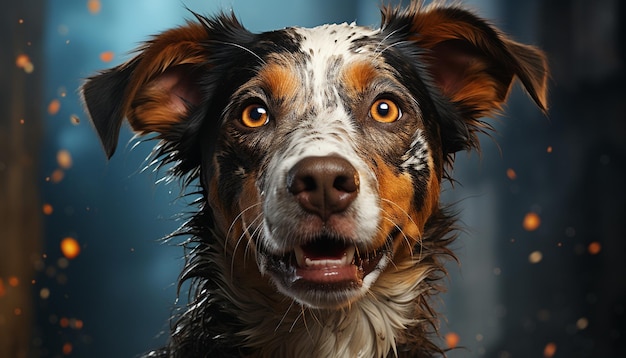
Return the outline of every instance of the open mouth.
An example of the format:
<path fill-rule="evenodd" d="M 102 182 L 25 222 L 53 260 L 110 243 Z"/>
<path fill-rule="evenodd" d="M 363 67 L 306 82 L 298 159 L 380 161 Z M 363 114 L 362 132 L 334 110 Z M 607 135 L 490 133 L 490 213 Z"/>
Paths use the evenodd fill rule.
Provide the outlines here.
<path fill-rule="evenodd" d="M 391 253 L 385 249 L 371 250 L 367 251 L 360 249 L 349 240 L 321 236 L 305 244 L 296 246 L 293 251 L 283 256 L 268 256 L 267 267 L 273 277 L 279 281 L 282 286 L 290 291 L 309 290 L 335 292 L 361 288 L 366 277 L 373 272 L 382 270 L 385 266 L 383 258 Z"/>

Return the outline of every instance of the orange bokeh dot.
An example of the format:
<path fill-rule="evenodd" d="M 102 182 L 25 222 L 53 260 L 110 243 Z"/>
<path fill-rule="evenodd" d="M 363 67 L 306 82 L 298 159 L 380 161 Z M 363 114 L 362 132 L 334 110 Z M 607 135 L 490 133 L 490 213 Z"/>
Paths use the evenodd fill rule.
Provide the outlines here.
<path fill-rule="evenodd" d="M 550 342 L 545 346 L 544 351 L 543 353 L 545 358 L 550 358 L 554 356 L 556 352 L 557 348 L 556 344 L 552 342 Z"/>
<path fill-rule="evenodd" d="M 58 113 L 60 109 L 61 105 L 60 101 L 57 99 L 55 99 L 51 101 L 48 106 L 48 112 L 50 115 L 54 115 Z"/>
<path fill-rule="evenodd" d="M 515 171 L 511 168 L 509 168 L 508 170 L 507 168 L 506 174 L 509 179 L 514 180 L 517 178 L 517 175 Z"/>
<path fill-rule="evenodd" d="M 78 330 L 82 329 L 84 326 L 84 322 L 81 320 L 77 320 L 79 319 L 75 320 L 74 324 L 74 328 Z"/>
<path fill-rule="evenodd" d="M 62 348 L 62 351 L 64 355 L 68 355 L 72 353 L 73 347 L 71 343 L 68 342 L 64 344 Z"/>
<path fill-rule="evenodd" d="M 16 66 L 20 68 L 26 68 L 31 63 L 30 60 L 29 56 L 25 54 L 21 54 L 16 57 Z"/>
<path fill-rule="evenodd" d="M 60 169 L 55 169 L 57 170 L 54 170 L 50 177 L 50 181 L 52 181 L 52 183 L 58 183 L 62 181 L 65 175 L 64 171 Z"/>
<path fill-rule="evenodd" d="M 16 276 L 12 276 L 8 278 L 8 282 L 9 286 L 13 287 L 17 287 L 19 284 L 19 280 Z"/>
<path fill-rule="evenodd" d="M 3 297 L 6 293 L 6 289 L 4 285 L 4 282 L 2 278 L 0 278 L 0 297 Z"/>
<path fill-rule="evenodd" d="M 588 246 L 588 251 L 591 255 L 595 255 L 599 254 L 602 248 L 600 243 L 596 241 L 591 243 Z"/>
<path fill-rule="evenodd" d="M 540 227 L 541 221 L 539 215 L 533 212 L 528 212 L 525 216 L 523 220 L 523 228 L 528 231 L 533 231 Z"/>
<path fill-rule="evenodd" d="M 50 215 L 52 214 L 54 210 L 52 205 L 47 203 L 46 203 L 42 205 L 42 210 L 45 215 Z"/>
<path fill-rule="evenodd" d="M 542 255 L 541 251 L 534 251 L 529 255 L 528 259 L 531 264 L 536 264 L 542 261 L 543 259 L 543 253 Z"/>
<path fill-rule="evenodd" d="M 77 257 L 79 254 L 81 250 L 80 246 L 76 239 L 69 237 L 67 237 L 62 240 L 60 245 L 61 249 L 62 252 L 65 257 L 69 259 L 73 259 Z"/>
<path fill-rule="evenodd" d="M 101 2 L 98 0 L 88 0 L 87 5 L 88 11 L 93 14 L 96 14 L 100 12 L 101 8 Z"/>
<path fill-rule="evenodd" d="M 114 53 L 111 51 L 105 51 L 107 52 L 102 52 L 100 55 L 100 60 L 104 62 L 111 62 L 114 58 Z"/>
<path fill-rule="evenodd" d="M 59 166 L 63 169 L 69 169 L 72 165 L 72 158 L 70 153 L 66 150 L 59 150 L 57 153 L 57 162 Z"/>
<path fill-rule="evenodd" d="M 457 333 L 451 332 L 450 332 L 445 335 L 445 339 L 447 347 L 451 349 L 456 347 L 460 341 L 460 337 Z"/>

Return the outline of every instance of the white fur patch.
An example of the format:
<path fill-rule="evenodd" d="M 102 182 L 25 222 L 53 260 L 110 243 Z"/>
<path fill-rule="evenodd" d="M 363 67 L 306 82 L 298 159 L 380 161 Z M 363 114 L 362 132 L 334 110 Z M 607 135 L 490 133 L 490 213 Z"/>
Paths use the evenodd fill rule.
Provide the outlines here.
<path fill-rule="evenodd" d="M 417 172 L 421 171 L 426 168 L 428 162 L 429 154 L 429 150 L 427 142 L 425 137 L 421 130 L 418 130 L 415 134 L 409 150 L 403 157 L 403 163 L 401 164 L 404 169 L 409 169 Z"/>
<path fill-rule="evenodd" d="M 292 133 L 283 146 L 283 150 L 270 160 L 268 168 L 267 187 L 261 189 L 266 194 L 264 209 L 266 220 L 264 231 L 263 245 L 272 252 L 280 254 L 292 249 L 294 244 L 285 240 L 286 234 L 281 228 L 290 228 L 293 210 L 293 206 L 284 205 L 290 199 L 285 187 L 285 178 L 290 168 L 305 157 L 335 155 L 347 160 L 358 172 L 360 179 L 359 195 L 353 204 L 350 214 L 359 232 L 354 232 L 354 239 L 365 243 L 376 235 L 380 214 L 380 210 L 376 179 L 370 172 L 369 168 L 357 154 L 353 145 L 357 139 L 356 129 L 347 109 L 343 105 L 338 90 L 340 85 L 339 68 L 333 68 L 341 60 L 341 66 L 356 60 L 367 57 L 352 50 L 354 39 L 375 34 L 379 31 L 350 24 L 334 24 L 321 26 L 311 29 L 300 28 L 292 29 L 303 38 L 300 50 L 308 55 L 302 82 L 305 87 L 304 92 L 313 95 L 309 104 L 314 115 L 302 119 L 300 124 Z M 339 53 L 343 58 L 337 59 Z M 329 102 L 335 106 L 328 106 Z"/>

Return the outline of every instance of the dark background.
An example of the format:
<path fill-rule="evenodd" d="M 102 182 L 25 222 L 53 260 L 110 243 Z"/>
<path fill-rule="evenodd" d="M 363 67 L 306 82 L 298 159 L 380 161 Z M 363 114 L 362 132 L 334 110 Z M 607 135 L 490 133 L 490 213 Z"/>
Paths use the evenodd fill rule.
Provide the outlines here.
<path fill-rule="evenodd" d="M 186 210 L 187 199 L 179 199 L 178 183 L 154 184 L 160 175 L 144 169 L 151 144 L 137 144 L 127 126 L 123 128 L 117 155 L 107 162 L 76 92 L 84 77 L 129 59 L 129 52 L 152 34 L 182 23 L 189 14 L 183 5 L 203 14 L 232 8 L 250 30 L 261 31 L 293 25 L 312 26 L 328 22 L 356 22 L 364 26 L 379 24 L 378 0 L 327 1 L 309 0 L 131 1 L 102 1 L 98 10 L 92 1 L 27 1 L 4 4 L 0 24 L 0 232 L 0 357 L 133 357 L 166 341 L 170 313 L 176 305 L 175 281 L 182 266 L 182 248 L 158 240 L 180 224 L 175 215 Z M 446 316 L 441 329 L 446 338 L 458 335 L 461 348 L 450 353 L 450 357 L 625 357 L 626 264 L 625 259 L 626 200 L 623 175 L 626 166 L 625 3 L 619 0 L 545 1 L 475 1 L 466 3 L 519 41 L 537 45 L 547 52 L 551 68 L 549 117 L 543 116 L 519 88 L 513 92 L 504 116 L 492 121 L 498 132 L 492 138 L 482 138 L 483 153 L 458 154 L 454 176 L 460 183 L 446 188 L 442 201 L 457 203 L 466 231 L 454 245 L 461 264 L 450 263 L 449 293 L 445 294 L 439 308 Z M 68 236 L 77 240 L 82 250 L 76 259 L 63 258 L 59 242 Z M 541 219 L 535 231 L 523 228 L 524 217 L 531 212 Z M 34 71 L 15 65 L 21 54 L 29 55 Z M 56 157 L 61 150 L 71 155 L 72 163 L 63 167 Z M 55 99 L 61 105 L 58 111 L 48 109 Z M 113 60 L 99 58 L 105 51 L 113 53 Z M 43 214 L 44 203 L 53 207 L 52 213 Z"/>

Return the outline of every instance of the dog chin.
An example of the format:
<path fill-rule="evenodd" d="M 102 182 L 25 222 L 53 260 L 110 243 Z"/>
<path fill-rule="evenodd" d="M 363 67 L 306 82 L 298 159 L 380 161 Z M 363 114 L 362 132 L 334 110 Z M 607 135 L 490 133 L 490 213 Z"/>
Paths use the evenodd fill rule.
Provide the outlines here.
<path fill-rule="evenodd" d="M 367 252 L 359 250 L 355 245 L 339 242 L 329 241 L 298 246 L 285 255 L 276 255 L 265 253 L 258 255 L 260 272 L 268 274 L 281 293 L 306 306 L 323 309 L 334 309 L 348 306 L 364 296 L 391 260 L 392 253 L 386 249 L 381 249 Z M 389 244 L 382 247 L 390 247 Z"/>

